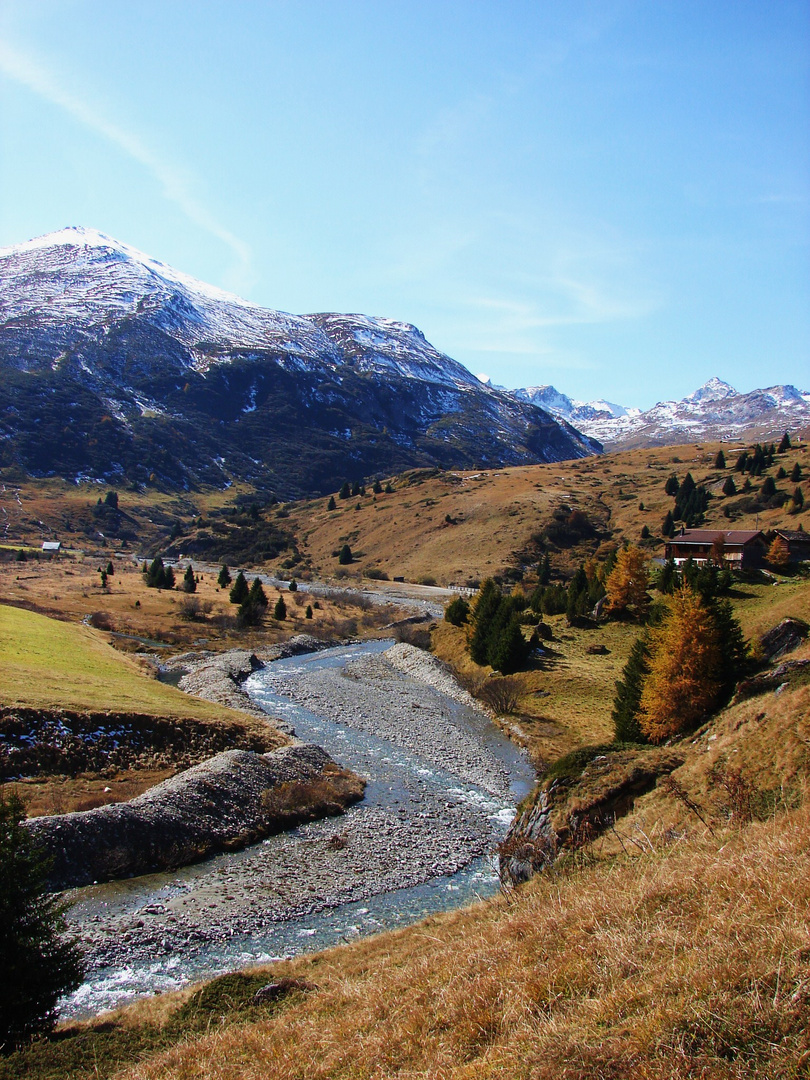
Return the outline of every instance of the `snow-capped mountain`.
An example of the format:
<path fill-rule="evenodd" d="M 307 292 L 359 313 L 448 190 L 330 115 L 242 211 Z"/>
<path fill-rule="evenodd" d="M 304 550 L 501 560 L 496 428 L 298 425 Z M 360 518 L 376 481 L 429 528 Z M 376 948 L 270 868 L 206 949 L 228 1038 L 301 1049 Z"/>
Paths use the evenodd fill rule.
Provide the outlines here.
<path fill-rule="evenodd" d="M 596 452 L 600 447 L 549 412 L 481 383 L 463 366 L 432 347 L 416 327 L 390 319 L 328 313 L 299 316 L 262 308 L 190 277 L 93 229 L 70 228 L 0 251 L 0 466 L 17 466 L 34 473 L 144 480 L 150 478 L 186 485 L 248 479 L 288 495 L 333 489 L 342 479 L 422 465 L 477 467 L 564 459 Z"/>
<path fill-rule="evenodd" d="M 790 385 L 778 385 L 741 394 L 728 383 L 714 377 L 681 401 L 664 401 L 645 411 L 624 407 L 602 400 L 585 403 L 573 400 L 549 386 L 518 389 L 512 392 L 518 399 L 536 404 L 565 419 L 579 430 L 611 449 L 645 445 L 669 445 L 699 439 L 779 438 L 785 429 L 803 428 L 810 425 L 810 392 L 801 391 Z"/>

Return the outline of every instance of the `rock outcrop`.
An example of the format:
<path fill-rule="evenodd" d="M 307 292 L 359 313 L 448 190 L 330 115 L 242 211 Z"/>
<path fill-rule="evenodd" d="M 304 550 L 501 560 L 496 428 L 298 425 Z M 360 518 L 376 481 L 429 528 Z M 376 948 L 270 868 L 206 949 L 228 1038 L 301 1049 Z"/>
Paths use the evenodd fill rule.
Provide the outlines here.
<path fill-rule="evenodd" d="M 53 891 L 173 868 L 199 860 L 219 851 L 238 849 L 299 822 L 336 814 L 363 797 L 365 781 L 336 765 L 327 752 L 312 744 L 297 744 L 263 754 L 231 749 L 167 780 L 129 802 L 104 806 L 91 810 L 28 820 L 25 825 L 53 859 L 48 885 Z"/>

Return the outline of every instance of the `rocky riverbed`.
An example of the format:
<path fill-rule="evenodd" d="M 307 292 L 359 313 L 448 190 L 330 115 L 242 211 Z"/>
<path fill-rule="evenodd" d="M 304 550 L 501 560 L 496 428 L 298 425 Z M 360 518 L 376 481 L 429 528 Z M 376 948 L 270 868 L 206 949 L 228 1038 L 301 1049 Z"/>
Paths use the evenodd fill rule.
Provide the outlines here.
<path fill-rule="evenodd" d="M 428 682 L 444 680 L 446 673 L 399 648 L 393 659 L 412 668 L 409 675 L 372 650 L 384 647 L 379 643 L 344 651 L 333 660 L 327 653 L 269 664 L 242 684 L 255 704 L 286 720 L 300 738 L 325 746 L 334 759 L 368 779 L 365 800 L 339 818 L 309 823 L 238 853 L 223 855 L 176 873 L 86 889 L 68 895 L 75 903 L 68 917 L 84 941 L 90 966 L 89 982 L 68 1004 L 67 1013 L 92 1012 L 133 995 L 296 950 L 278 946 L 277 927 L 298 925 L 304 948 L 315 931 L 302 924 L 322 912 L 327 921 L 358 900 L 371 906 L 386 893 L 447 878 L 491 850 L 508 823 L 517 798 L 530 782 L 531 769 L 497 752 L 487 720 L 433 688 Z M 515 791 L 514 771 L 522 772 L 523 788 Z"/>

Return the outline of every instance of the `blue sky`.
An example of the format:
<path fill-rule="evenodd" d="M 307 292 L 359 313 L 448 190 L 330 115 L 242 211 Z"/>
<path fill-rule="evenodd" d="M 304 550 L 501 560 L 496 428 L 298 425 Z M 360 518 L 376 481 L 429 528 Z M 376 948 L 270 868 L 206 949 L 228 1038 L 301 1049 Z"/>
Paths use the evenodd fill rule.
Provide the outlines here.
<path fill-rule="evenodd" d="M 551 383 L 570 395 L 644 407 L 688 393 L 714 374 L 743 390 L 785 381 L 810 390 L 810 3 L 785 0 L 656 0 L 616 2 L 358 0 L 0 0 L 0 246 L 71 225 L 95 227 L 185 271 L 263 305 L 297 313 L 330 310 L 382 315 L 414 322 L 435 346 L 496 382 L 510 387 Z"/>

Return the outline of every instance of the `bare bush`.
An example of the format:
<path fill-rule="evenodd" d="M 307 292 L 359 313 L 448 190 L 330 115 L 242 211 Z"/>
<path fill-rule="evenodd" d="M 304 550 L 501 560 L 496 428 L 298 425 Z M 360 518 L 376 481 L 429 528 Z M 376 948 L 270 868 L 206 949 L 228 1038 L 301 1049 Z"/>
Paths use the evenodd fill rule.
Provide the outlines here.
<path fill-rule="evenodd" d="M 425 626 L 409 624 L 405 624 L 396 627 L 394 631 L 394 636 L 396 641 L 402 643 L 406 643 L 425 651 L 430 651 L 431 645 L 431 633 L 429 628 Z"/>
<path fill-rule="evenodd" d="M 478 689 L 476 695 L 478 699 L 498 714 L 511 715 L 517 712 L 520 701 L 527 689 L 525 679 L 520 675 L 509 675 L 498 677 L 491 677 L 484 680 Z"/>
<path fill-rule="evenodd" d="M 194 594 L 186 594 L 180 602 L 178 613 L 180 618 L 186 621 L 204 621 L 206 617 L 213 610 L 213 602 L 210 600 L 202 600 Z"/>

